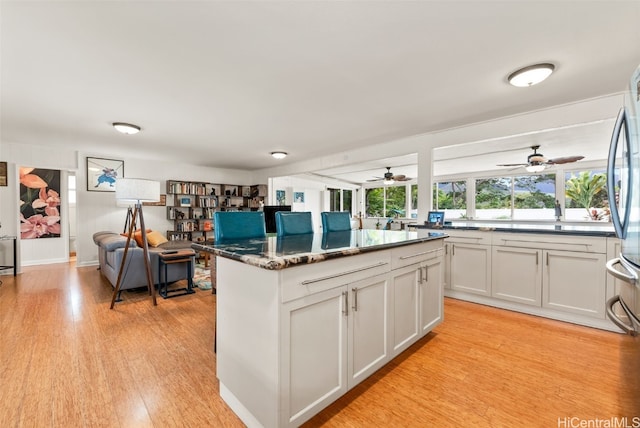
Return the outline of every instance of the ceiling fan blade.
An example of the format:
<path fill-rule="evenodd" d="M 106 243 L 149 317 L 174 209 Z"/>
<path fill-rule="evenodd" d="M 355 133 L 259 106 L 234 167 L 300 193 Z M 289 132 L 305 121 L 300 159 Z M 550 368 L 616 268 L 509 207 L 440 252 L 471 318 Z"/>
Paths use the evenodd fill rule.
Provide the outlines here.
<path fill-rule="evenodd" d="M 584 156 L 569 156 L 567 157 L 563 157 L 551 159 L 550 159 L 545 163 L 552 164 L 563 164 L 568 163 L 575 162 L 584 158 Z"/>
<path fill-rule="evenodd" d="M 407 179 L 405 175 L 394 175 L 392 178 L 393 180 L 398 181 L 406 181 Z"/>
<path fill-rule="evenodd" d="M 384 179 L 382 178 L 373 178 L 375 179 L 371 179 L 367 180 L 367 182 L 371 182 L 380 181 Z"/>
<path fill-rule="evenodd" d="M 516 164 L 499 164 L 495 166 L 513 167 L 526 166 L 529 164 L 525 163 L 520 163 Z"/>

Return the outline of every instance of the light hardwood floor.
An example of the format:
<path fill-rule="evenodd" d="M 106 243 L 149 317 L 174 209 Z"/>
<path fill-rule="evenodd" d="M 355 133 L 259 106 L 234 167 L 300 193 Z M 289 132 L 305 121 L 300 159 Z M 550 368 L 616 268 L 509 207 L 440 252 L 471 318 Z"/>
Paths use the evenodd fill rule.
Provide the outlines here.
<path fill-rule="evenodd" d="M 75 268 L 71 263 L 26 268 L 17 278 L 1 275 L 0 301 L 0 427 L 239 427 L 243 425 L 219 397 L 213 343 L 215 296 L 204 290 L 192 295 L 162 300 L 154 308 L 147 293 L 124 293 L 125 300 L 110 311 L 111 288 L 94 267 Z M 603 419 L 621 416 L 640 416 L 640 362 L 639 341 L 630 337 L 449 299 L 445 300 L 445 322 L 394 361 L 308 422 L 306 426 L 349 427 L 393 426 L 424 427 L 471 426 L 478 427 L 558 427 L 558 418 Z M 630 372 L 622 373 L 620 360 L 639 361 Z"/>

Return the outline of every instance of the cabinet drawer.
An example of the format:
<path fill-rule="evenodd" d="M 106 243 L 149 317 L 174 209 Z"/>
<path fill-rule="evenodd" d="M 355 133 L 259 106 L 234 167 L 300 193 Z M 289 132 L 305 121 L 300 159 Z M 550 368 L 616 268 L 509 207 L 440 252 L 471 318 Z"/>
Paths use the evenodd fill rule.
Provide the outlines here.
<path fill-rule="evenodd" d="M 442 239 L 395 248 L 391 250 L 391 269 L 396 269 L 417 263 L 444 255 L 444 249 Z"/>
<path fill-rule="evenodd" d="M 390 271 L 391 261 L 391 250 L 382 250 L 351 256 L 347 256 L 321 262 L 287 268 L 282 271 L 281 294 L 283 303 L 302 297 L 337 287 Z"/>
<path fill-rule="evenodd" d="M 600 237 L 566 236 L 562 236 L 547 234 L 525 234 L 503 233 L 494 233 L 493 238 L 493 245 L 512 247 L 544 249 L 552 250 L 571 251 L 590 253 L 606 253 L 606 238 Z"/>
<path fill-rule="evenodd" d="M 446 230 L 446 233 L 450 236 L 446 240 L 447 242 L 458 243 L 472 244 L 491 245 L 492 241 L 492 232 L 484 231 L 464 231 Z"/>

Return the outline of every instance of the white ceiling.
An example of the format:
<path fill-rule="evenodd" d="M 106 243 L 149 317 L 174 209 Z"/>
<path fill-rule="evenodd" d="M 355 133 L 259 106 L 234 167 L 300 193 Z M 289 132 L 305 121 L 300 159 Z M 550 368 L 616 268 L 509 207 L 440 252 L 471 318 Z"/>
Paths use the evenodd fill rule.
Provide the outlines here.
<path fill-rule="evenodd" d="M 258 1 L 4 1 L 0 2 L 1 76 L 1 142 L 70 146 L 76 149 L 154 159 L 180 159 L 189 164 L 252 170 L 309 159 L 426 132 L 434 131 L 623 91 L 633 69 L 640 63 L 640 1 L 280 1 Z M 514 88 L 506 83 L 506 75 L 518 68 L 535 62 L 554 62 L 557 71 L 544 83 L 530 88 Z M 488 159 L 468 161 L 475 165 L 520 162 L 529 154 L 530 136 L 518 136 L 500 141 Z M 379 177 L 389 165 L 395 174 L 416 175 L 402 169 L 411 156 L 384 160 L 374 167 Z M 116 120 L 138 124 L 144 131 L 132 137 L 116 133 L 109 125 Z M 275 149 L 291 153 L 285 161 L 275 161 L 268 154 Z M 548 157 L 584 154 L 579 152 L 548 153 L 540 149 Z M 462 167 L 466 157 L 448 163 Z M 436 156 L 448 157 L 446 150 Z"/>

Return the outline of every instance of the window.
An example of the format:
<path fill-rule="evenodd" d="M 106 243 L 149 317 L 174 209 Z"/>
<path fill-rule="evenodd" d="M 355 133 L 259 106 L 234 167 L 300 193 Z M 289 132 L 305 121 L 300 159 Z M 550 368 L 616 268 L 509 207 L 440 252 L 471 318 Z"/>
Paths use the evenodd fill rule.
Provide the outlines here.
<path fill-rule="evenodd" d="M 396 217 L 394 216 L 404 217 L 406 212 L 406 190 L 407 186 L 406 185 L 395 186 L 366 189 L 365 193 L 366 217 Z"/>
<path fill-rule="evenodd" d="M 527 175 L 511 177 L 499 177 L 476 180 L 476 219 L 554 219 L 555 211 L 555 174 L 542 174 L 540 175 Z"/>
<path fill-rule="evenodd" d="M 343 205 L 342 210 L 345 211 L 352 213 L 352 195 L 353 191 L 349 189 L 343 189 L 342 192 L 342 201 Z"/>
<path fill-rule="evenodd" d="M 337 189 L 329 188 L 329 211 L 343 211 L 352 212 L 352 190 L 348 189 Z"/>
<path fill-rule="evenodd" d="M 434 184 L 434 197 L 433 204 L 434 210 L 445 212 L 445 217 L 451 219 L 464 218 L 466 215 L 466 181 L 454 181 L 450 182 L 440 182 Z"/>
<path fill-rule="evenodd" d="M 410 208 L 411 212 L 410 218 L 417 218 L 418 206 L 418 186 L 417 184 L 413 184 L 412 186 L 411 184 L 411 204 Z"/>
<path fill-rule="evenodd" d="M 606 184 L 606 174 L 605 170 L 584 170 L 582 171 L 574 171 L 565 173 L 565 211 L 564 215 L 566 220 L 608 220 L 610 214 L 609 210 L 608 195 Z M 614 179 L 617 184 L 620 181 L 619 170 L 616 170 Z"/>
<path fill-rule="evenodd" d="M 73 206 L 76 202 L 76 176 L 72 174 L 68 174 L 68 190 L 69 204 Z"/>
<path fill-rule="evenodd" d="M 553 220 L 555 217 L 555 202 L 556 198 L 555 179 L 555 174 L 544 174 L 540 175 L 530 175 L 514 177 L 514 202 L 513 219 L 549 219 Z"/>

